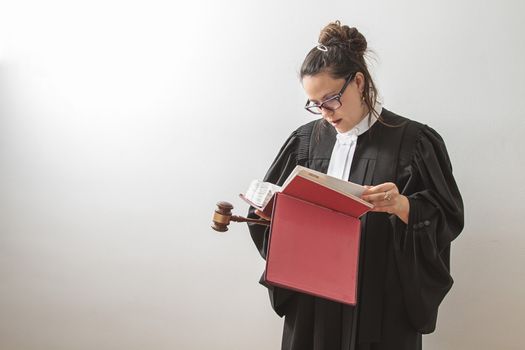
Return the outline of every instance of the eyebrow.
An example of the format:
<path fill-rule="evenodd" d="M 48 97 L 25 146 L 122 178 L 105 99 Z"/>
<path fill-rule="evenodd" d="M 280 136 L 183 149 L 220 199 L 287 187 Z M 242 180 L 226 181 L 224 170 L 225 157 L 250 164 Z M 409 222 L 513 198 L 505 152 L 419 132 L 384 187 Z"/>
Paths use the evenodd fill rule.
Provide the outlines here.
<path fill-rule="evenodd" d="M 325 100 L 326 98 L 330 96 L 331 98 L 332 96 L 337 94 L 338 93 L 333 91 L 331 92 L 330 92 L 324 95 L 321 99 L 321 101 Z M 315 103 L 319 103 L 319 101 L 317 100 L 309 99 L 310 101 Z"/>

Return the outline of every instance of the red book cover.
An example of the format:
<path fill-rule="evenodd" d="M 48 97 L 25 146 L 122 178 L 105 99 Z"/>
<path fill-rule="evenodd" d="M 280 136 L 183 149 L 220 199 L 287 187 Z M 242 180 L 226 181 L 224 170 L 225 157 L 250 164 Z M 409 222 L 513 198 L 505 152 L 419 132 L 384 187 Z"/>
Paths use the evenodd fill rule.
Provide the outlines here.
<path fill-rule="evenodd" d="M 326 186 L 321 185 L 301 176 L 296 176 L 283 188 L 282 193 L 290 195 L 294 197 L 299 198 L 317 205 L 343 213 L 357 218 L 372 208 L 370 204 L 356 197 L 350 197 Z"/>
<path fill-rule="evenodd" d="M 308 196 L 310 200 L 314 198 L 315 203 L 293 197 L 288 193 L 279 193 L 274 197 L 273 210 L 265 278 L 269 283 L 282 287 L 303 292 L 343 303 L 355 305 L 357 293 L 357 281 L 359 254 L 360 228 L 360 220 L 356 217 L 319 205 L 324 204 L 330 198 L 334 198 L 335 204 L 328 203 L 330 207 L 336 207 L 352 213 L 360 213 L 359 209 L 353 209 L 348 204 L 351 200 L 346 196 L 346 203 L 337 201 L 337 197 L 325 197 L 319 192 L 313 196 Z"/>

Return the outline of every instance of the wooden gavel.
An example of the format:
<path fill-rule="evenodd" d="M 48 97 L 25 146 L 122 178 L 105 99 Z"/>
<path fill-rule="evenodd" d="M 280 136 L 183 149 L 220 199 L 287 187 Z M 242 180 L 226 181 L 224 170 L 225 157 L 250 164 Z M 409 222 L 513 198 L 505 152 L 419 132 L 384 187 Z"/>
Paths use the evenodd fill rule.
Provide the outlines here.
<path fill-rule="evenodd" d="M 253 223 L 261 225 L 270 226 L 270 221 L 262 219 L 252 219 L 239 216 L 233 215 L 232 214 L 233 205 L 225 201 L 221 201 L 217 203 L 218 210 L 217 208 L 214 212 L 213 219 L 213 225 L 210 227 L 219 232 L 224 232 L 228 231 L 228 226 L 231 221 L 236 222 L 246 222 Z"/>

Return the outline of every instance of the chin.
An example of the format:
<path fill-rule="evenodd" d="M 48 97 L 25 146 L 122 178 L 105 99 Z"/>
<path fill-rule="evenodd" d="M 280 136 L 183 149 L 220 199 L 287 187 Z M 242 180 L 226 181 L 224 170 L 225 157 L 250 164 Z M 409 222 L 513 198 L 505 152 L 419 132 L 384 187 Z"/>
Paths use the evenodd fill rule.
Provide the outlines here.
<path fill-rule="evenodd" d="M 333 127 L 340 133 L 344 133 L 347 132 L 351 130 L 352 129 L 346 126 L 341 126 L 337 125 Z"/>

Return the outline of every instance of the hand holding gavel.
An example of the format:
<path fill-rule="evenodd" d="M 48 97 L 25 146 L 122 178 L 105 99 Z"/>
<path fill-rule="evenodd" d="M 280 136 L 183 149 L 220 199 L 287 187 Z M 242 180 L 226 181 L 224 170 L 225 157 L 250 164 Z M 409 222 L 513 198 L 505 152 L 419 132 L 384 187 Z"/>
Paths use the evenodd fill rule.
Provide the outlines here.
<path fill-rule="evenodd" d="M 255 214 L 264 219 L 270 221 L 271 219 L 271 217 L 266 215 L 263 211 L 256 209 L 255 212 Z"/>
<path fill-rule="evenodd" d="M 231 221 L 238 222 L 246 222 L 269 226 L 271 221 L 263 219 L 255 219 L 245 218 L 240 216 L 232 215 L 232 211 L 233 207 L 230 203 L 222 201 L 217 203 L 218 208 L 214 212 L 213 219 L 213 224 L 211 227 L 215 230 L 219 232 L 225 232 L 228 230 L 228 226 Z M 256 210 L 257 215 L 261 216 L 262 212 Z"/>

